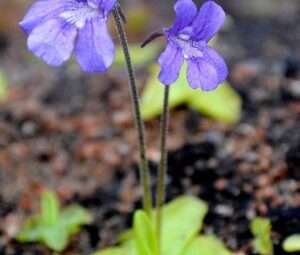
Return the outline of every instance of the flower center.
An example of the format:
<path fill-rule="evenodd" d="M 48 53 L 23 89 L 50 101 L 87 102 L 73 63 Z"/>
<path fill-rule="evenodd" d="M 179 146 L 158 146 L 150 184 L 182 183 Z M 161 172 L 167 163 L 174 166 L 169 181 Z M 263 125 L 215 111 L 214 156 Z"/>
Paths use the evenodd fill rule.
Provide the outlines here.
<path fill-rule="evenodd" d="M 191 39 L 192 29 L 192 27 L 187 27 L 181 31 L 178 35 L 174 36 L 171 37 L 171 40 L 176 43 L 178 47 L 182 50 L 184 58 L 186 59 L 203 57 L 203 48 L 206 44 L 205 42 L 199 41 L 195 41 Z"/>
<path fill-rule="evenodd" d="M 59 17 L 64 19 L 67 23 L 74 25 L 78 28 L 80 28 L 84 27 L 85 23 L 93 18 L 101 16 L 101 14 L 97 6 L 93 5 L 90 4 L 85 1 L 76 1 L 71 8 L 63 12 L 59 15 Z"/>
<path fill-rule="evenodd" d="M 182 49 L 183 55 L 185 59 L 196 58 L 203 57 L 203 51 L 202 53 L 203 46 L 204 46 L 202 42 L 198 42 L 190 40 L 182 39 L 182 37 L 178 37 L 174 39 L 175 43 Z"/>

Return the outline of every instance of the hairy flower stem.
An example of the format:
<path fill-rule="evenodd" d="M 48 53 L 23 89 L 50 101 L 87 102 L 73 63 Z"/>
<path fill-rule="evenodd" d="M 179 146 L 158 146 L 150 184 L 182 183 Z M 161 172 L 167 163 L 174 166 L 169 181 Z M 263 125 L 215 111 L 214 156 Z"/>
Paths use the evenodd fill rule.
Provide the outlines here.
<path fill-rule="evenodd" d="M 152 200 L 150 182 L 150 178 L 149 167 L 148 162 L 146 156 L 146 150 L 144 128 L 144 124 L 141 115 L 139 99 L 136 83 L 135 73 L 133 68 L 126 34 L 119 8 L 115 6 L 113 13 L 117 29 L 123 49 L 125 59 L 128 73 L 130 89 L 133 107 L 135 123 L 138 133 L 139 150 L 140 162 L 139 171 L 141 182 L 143 189 L 143 205 L 144 209 L 149 216 L 151 215 L 152 207 Z"/>
<path fill-rule="evenodd" d="M 169 112 L 169 106 L 168 108 L 169 100 L 170 86 L 165 86 L 164 92 L 163 107 L 163 111 L 161 119 L 160 136 L 160 151 L 161 155 L 158 173 L 158 179 L 156 195 L 156 205 L 157 209 L 156 216 L 156 229 L 157 233 L 158 249 L 160 255 L 161 253 L 161 237 L 163 217 L 162 210 L 164 203 L 165 199 L 166 187 L 167 163 L 167 136 L 168 132 Z"/>

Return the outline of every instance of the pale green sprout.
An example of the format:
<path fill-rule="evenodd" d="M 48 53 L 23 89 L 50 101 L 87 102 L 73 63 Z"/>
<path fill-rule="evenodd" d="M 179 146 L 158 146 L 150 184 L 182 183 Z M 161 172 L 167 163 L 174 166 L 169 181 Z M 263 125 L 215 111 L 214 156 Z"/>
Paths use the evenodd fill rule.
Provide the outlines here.
<path fill-rule="evenodd" d="M 8 93 L 8 82 L 3 72 L 0 69 L 0 102 L 5 101 L 7 99 Z"/>
<path fill-rule="evenodd" d="M 293 234 L 285 239 L 283 243 L 283 247 L 284 251 L 289 252 L 299 252 L 300 250 L 300 234 Z"/>
<path fill-rule="evenodd" d="M 91 222 L 91 217 L 85 209 L 77 205 L 72 205 L 62 209 L 60 207 L 58 199 L 55 193 L 50 191 L 47 191 L 42 194 L 41 203 L 41 209 L 40 213 L 27 219 L 17 236 L 17 240 L 22 243 L 35 242 L 41 242 L 54 251 L 60 252 L 66 248 L 69 242 L 71 236 L 79 232 L 81 227 L 82 226 Z"/>
<path fill-rule="evenodd" d="M 260 217 L 255 217 L 251 222 L 251 231 L 255 238 L 253 242 L 254 247 L 257 252 L 263 255 L 273 255 L 273 244 L 271 238 L 271 223 L 269 219 Z"/>

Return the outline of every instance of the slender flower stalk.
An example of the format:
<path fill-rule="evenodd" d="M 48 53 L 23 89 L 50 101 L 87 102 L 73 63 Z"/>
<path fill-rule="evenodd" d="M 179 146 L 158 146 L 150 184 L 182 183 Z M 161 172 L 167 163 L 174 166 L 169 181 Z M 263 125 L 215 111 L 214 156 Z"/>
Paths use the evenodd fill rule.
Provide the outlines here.
<path fill-rule="evenodd" d="M 167 163 L 167 136 L 168 132 L 169 112 L 169 106 L 168 108 L 169 100 L 170 86 L 165 86 L 164 91 L 163 107 L 163 111 L 161 119 L 160 136 L 160 151 L 161 155 L 158 173 L 158 179 L 156 195 L 156 205 L 157 209 L 156 214 L 156 227 L 157 235 L 158 249 L 160 255 L 161 253 L 161 237 L 163 217 L 162 209 L 164 204 L 165 199 L 166 187 Z"/>
<path fill-rule="evenodd" d="M 132 65 L 131 58 L 129 50 L 127 38 L 120 11 L 118 7 L 113 8 L 113 13 L 117 29 L 123 49 L 125 59 L 128 73 L 129 81 L 131 96 L 133 104 L 133 109 L 135 122 L 138 132 L 138 136 L 140 159 L 140 163 L 139 172 L 143 189 L 143 203 L 144 209 L 148 215 L 151 215 L 152 207 L 152 200 L 150 182 L 150 177 L 149 166 L 146 157 L 146 148 L 145 141 L 144 126 L 143 121 L 141 115 L 139 99 L 136 83 L 135 73 Z"/>

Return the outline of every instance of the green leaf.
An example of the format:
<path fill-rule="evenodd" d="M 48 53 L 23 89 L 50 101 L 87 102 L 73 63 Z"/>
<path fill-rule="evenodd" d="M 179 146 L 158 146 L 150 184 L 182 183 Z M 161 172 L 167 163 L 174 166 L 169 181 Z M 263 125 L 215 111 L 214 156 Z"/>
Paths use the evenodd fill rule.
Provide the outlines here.
<path fill-rule="evenodd" d="M 199 112 L 204 114 L 219 121 L 231 124 L 236 122 L 240 119 L 241 111 L 241 100 L 239 96 L 231 87 L 227 82 L 219 86 L 219 88 L 214 91 L 208 92 L 204 92 L 198 89 L 194 90 L 188 86 L 186 78 L 186 66 L 184 66 L 177 81 L 173 84 L 171 86 L 169 102 L 169 107 L 173 108 L 180 105 L 185 104 L 198 111 Z M 146 120 L 159 116 L 162 112 L 163 93 L 164 87 L 158 79 L 159 67 L 156 65 L 150 68 L 150 75 L 141 98 L 141 109 L 143 118 Z"/>
<path fill-rule="evenodd" d="M 55 193 L 50 191 L 46 191 L 42 193 L 41 210 L 41 216 L 44 223 L 44 224 L 49 225 L 57 224 L 55 223 L 57 222 L 59 215 L 59 202 L 57 197 Z"/>
<path fill-rule="evenodd" d="M 220 240 L 213 236 L 203 236 L 197 237 L 198 232 L 202 229 L 203 221 L 208 209 L 206 203 L 194 197 L 188 196 L 182 196 L 164 206 L 163 211 L 163 216 L 162 251 L 162 255 L 231 255 L 231 253 Z M 93 255 L 157 255 L 157 245 L 155 239 L 155 234 L 153 224 L 145 212 L 139 209 L 134 216 L 134 227 L 133 236 L 131 231 L 126 231 L 126 237 L 123 236 L 122 240 L 126 240 L 118 247 L 113 247 L 96 253 Z"/>
<path fill-rule="evenodd" d="M 272 255 L 273 253 L 273 244 L 271 238 L 271 223 L 269 219 L 260 217 L 256 217 L 258 218 L 254 218 L 251 222 L 251 231 L 255 238 L 253 242 L 254 247 L 256 251 L 263 255 Z"/>
<path fill-rule="evenodd" d="M 219 239 L 212 235 L 208 235 L 210 236 L 202 236 L 195 238 L 187 248 L 183 254 L 184 255 L 230 255 L 232 254 Z"/>
<path fill-rule="evenodd" d="M 131 55 L 132 63 L 135 67 L 139 67 L 144 65 L 152 61 L 158 53 L 160 48 L 160 46 L 156 44 L 150 44 L 146 46 L 148 47 L 143 48 L 138 44 L 130 44 L 129 46 Z M 116 65 L 122 67 L 125 65 L 125 61 L 123 53 L 123 49 L 119 46 L 116 51 L 115 64 Z"/>
<path fill-rule="evenodd" d="M 77 205 L 73 205 L 66 208 L 62 210 L 62 211 L 59 218 L 59 225 L 61 225 L 66 228 L 69 234 L 73 234 L 77 233 L 80 229 L 80 226 L 88 224 L 91 222 L 91 217 L 89 213 L 84 209 L 81 207 Z"/>
<path fill-rule="evenodd" d="M 283 243 L 283 247 L 284 251 L 289 252 L 296 252 L 300 251 L 300 234 L 294 234 L 285 239 Z"/>
<path fill-rule="evenodd" d="M 34 216 L 26 220 L 22 228 L 18 234 L 16 238 L 19 242 L 28 242 L 41 241 L 43 233 L 44 226 L 41 223 L 42 221 L 39 215 L 35 216 Z"/>
<path fill-rule="evenodd" d="M 18 234 L 17 239 L 20 242 L 39 242 L 43 243 L 51 249 L 55 251 L 63 251 L 67 246 L 71 235 L 75 234 L 79 231 L 81 226 L 90 222 L 91 218 L 89 214 L 82 208 L 76 205 L 70 206 L 60 211 L 59 201 L 54 192 L 47 191 L 42 194 L 41 205 L 41 210 L 40 214 L 33 216 L 27 220 L 21 230 Z"/>
<path fill-rule="evenodd" d="M 203 221 L 208 209 L 206 203 L 196 198 L 189 196 L 183 196 L 173 201 L 165 206 L 163 210 L 163 215 L 164 219 L 163 223 L 162 242 L 162 254 L 166 255 L 170 254 L 175 255 L 179 255 L 185 248 L 189 243 L 200 231 L 202 227 Z"/>
<path fill-rule="evenodd" d="M 127 255 L 122 248 L 107 248 L 109 249 L 105 249 L 105 250 L 94 253 L 93 255 Z"/>
<path fill-rule="evenodd" d="M 55 225 L 48 228 L 45 228 L 43 231 L 43 235 L 42 242 L 45 243 L 46 246 L 55 251 L 60 252 L 64 250 L 67 247 L 69 239 L 69 235 L 67 231 L 63 226 L 59 225 Z"/>
<path fill-rule="evenodd" d="M 131 240 L 123 243 L 119 246 L 105 249 L 101 251 L 95 253 L 92 255 L 139 255 L 136 251 L 134 242 L 135 241 Z"/>
<path fill-rule="evenodd" d="M 140 210 L 135 213 L 134 218 L 134 240 L 136 248 L 138 254 L 149 255 L 157 254 L 157 246 L 154 227 L 151 221 L 148 216 L 144 211 Z"/>
<path fill-rule="evenodd" d="M 141 109 L 144 120 L 148 120 L 158 116 L 162 113 L 163 105 L 164 85 L 162 85 L 158 79 L 158 66 L 151 66 L 150 72 L 150 76 L 148 80 L 145 88 L 142 95 L 141 100 Z M 185 76 L 181 75 L 176 83 L 172 85 L 172 89 L 170 91 L 169 104 L 169 108 L 172 109 L 172 108 L 185 103 L 187 98 L 188 98 L 190 93 L 189 88 L 185 84 L 184 77 Z"/>
<path fill-rule="evenodd" d="M 227 82 L 225 82 L 215 90 L 210 92 L 206 92 L 198 91 L 190 96 L 187 101 L 188 105 L 195 110 L 222 122 L 227 123 L 236 123 L 240 119 L 241 111 L 241 100 L 237 94 L 230 86 Z"/>
<path fill-rule="evenodd" d="M 0 102 L 6 99 L 8 95 L 8 82 L 3 72 L 0 71 Z"/>

